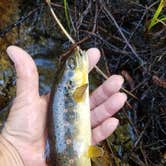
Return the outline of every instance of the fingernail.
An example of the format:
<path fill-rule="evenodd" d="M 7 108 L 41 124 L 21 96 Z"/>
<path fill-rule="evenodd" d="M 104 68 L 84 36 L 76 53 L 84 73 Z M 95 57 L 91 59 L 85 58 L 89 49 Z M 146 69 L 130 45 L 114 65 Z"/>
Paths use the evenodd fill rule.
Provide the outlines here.
<path fill-rule="evenodd" d="M 124 82 L 124 78 L 120 75 L 121 84 L 125 83 Z"/>
<path fill-rule="evenodd" d="M 122 97 L 123 96 L 125 102 L 127 99 L 127 97 L 126 93 L 121 92 Z"/>
<path fill-rule="evenodd" d="M 15 63 L 13 64 L 16 64 L 16 60 L 14 52 L 13 48 L 14 49 L 13 47 L 15 46 L 9 46 L 6 51 L 11 60 Z"/>
<path fill-rule="evenodd" d="M 119 124 L 119 120 L 116 118 L 112 118 L 114 117 L 110 118 L 110 124 L 109 122 L 107 126 L 106 127 L 108 131 L 110 128 L 111 128 L 115 130 L 118 126 Z"/>
<path fill-rule="evenodd" d="M 115 75 L 118 83 L 121 87 L 124 82 L 124 78 L 120 75 Z"/>
<path fill-rule="evenodd" d="M 88 55 L 91 54 L 95 56 L 100 56 L 100 50 L 99 49 L 94 47 L 95 48 L 91 48 L 87 50 Z"/>

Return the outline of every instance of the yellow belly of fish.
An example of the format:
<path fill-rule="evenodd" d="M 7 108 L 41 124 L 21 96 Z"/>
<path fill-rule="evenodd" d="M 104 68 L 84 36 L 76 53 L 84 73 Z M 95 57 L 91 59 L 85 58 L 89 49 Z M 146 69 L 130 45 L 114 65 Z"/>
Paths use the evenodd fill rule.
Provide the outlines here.
<path fill-rule="evenodd" d="M 91 134 L 90 115 L 89 100 L 89 95 L 87 90 L 85 95 L 88 96 L 88 97 L 85 97 L 85 101 L 79 103 L 77 108 L 79 119 L 78 117 L 79 121 L 74 125 L 76 125 L 78 130 L 78 135 L 77 133 L 76 138 L 77 142 L 79 142 L 77 146 L 78 146 L 78 154 L 80 155 L 79 157 L 78 164 L 76 165 L 81 166 L 91 166 L 91 162 L 89 157 L 87 156 L 88 150 L 91 145 Z M 80 142 L 80 146 L 79 144 Z"/>
<path fill-rule="evenodd" d="M 91 133 L 90 114 L 89 93 L 88 80 L 88 70 L 89 66 L 88 61 L 88 56 L 83 54 L 80 65 L 77 66 L 76 71 L 74 77 L 75 82 L 77 87 L 81 87 L 80 88 L 78 91 L 78 92 L 76 91 L 76 98 L 77 106 L 75 111 L 77 111 L 78 115 L 78 120 L 75 125 L 76 125 L 78 130 L 78 135 L 77 133 L 76 138 L 78 145 L 77 144 L 78 149 L 79 159 L 77 162 L 77 165 L 80 166 L 91 166 L 91 162 L 89 157 L 87 156 L 88 150 L 91 145 Z M 77 94 L 79 91 L 85 91 L 83 94 L 82 98 L 79 98 L 79 96 Z"/>

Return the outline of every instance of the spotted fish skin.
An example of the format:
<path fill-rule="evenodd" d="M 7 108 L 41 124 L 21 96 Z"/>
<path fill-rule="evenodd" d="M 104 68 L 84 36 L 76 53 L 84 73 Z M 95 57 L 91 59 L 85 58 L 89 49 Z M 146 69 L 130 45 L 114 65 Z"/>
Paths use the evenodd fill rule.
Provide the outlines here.
<path fill-rule="evenodd" d="M 87 157 L 87 153 L 88 149 L 91 144 L 91 138 L 90 115 L 89 99 L 88 78 L 88 57 L 86 53 L 77 48 L 73 52 L 65 62 L 59 73 L 56 76 L 55 85 L 52 89 L 51 94 L 51 98 L 49 107 L 47 123 L 48 129 L 48 151 L 47 160 L 49 165 L 54 166 L 91 166 L 90 158 Z"/>

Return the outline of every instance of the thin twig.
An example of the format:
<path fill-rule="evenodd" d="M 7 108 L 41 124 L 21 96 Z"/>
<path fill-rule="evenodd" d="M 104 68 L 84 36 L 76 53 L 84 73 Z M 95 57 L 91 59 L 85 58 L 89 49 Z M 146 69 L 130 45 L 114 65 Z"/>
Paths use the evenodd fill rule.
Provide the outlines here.
<path fill-rule="evenodd" d="M 109 17 L 113 22 L 118 30 L 120 34 L 126 43 L 128 47 L 129 47 L 131 51 L 135 56 L 137 60 L 138 60 L 142 67 L 144 65 L 144 61 L 140 58 L 134 49 L 128 41 L 124 34 L 123 33 L 120 27 L 113 16 L 108 10 L 103 2 L 100 4 L 102 5 L 104 10 L 107 15 L 106 14 L 107 18 L 109 15 Z"/>
<path fill-rule="evenodd" d="M 132 38 L 135 32 L 136 32 L 144 18 L 146 16 L 147 10 L 145 10 L 140 20 L 131 34 L 128 40 L 130 43 L 130 41 Z M 126 43 L 123 49 L 126 49 L 127 45 L 127 43 Z"/>
<path fill-rule="evenodd" d="M 130 52 L 125 51 L 127 50 L 122 50 L 117 47 L 106 40 L 101 36 L 99 35 L 101 34 L 98 34 L 91 32 L 83 30 L 79 30 L 81 31 L 88 34 L 90 36 L 95 37 L 102 41 L 105 46 L 110 49 L 112 49 L 110 50 L 116 53 L 126 55 L 130 55 Z"/>
<path fill-rule="evenodd" d="M 69 40 L 70 42 L 71 40 L 72 44 L 75 44 L 75 41 L 74 40 L 69 34 L 63 26 L 57 17 L 51 6 L 51 4 L 50 0 L 46 0 L 46 4 L 47 3 L 52 14 L 52 15 L 61 29 L 66 36 Z"/>
<path fill-rule="evenodd" d="M 90 1 L 92 0 L 90 0 L 88 5 L 86 9 L 84 10 L 79 19 L 77 23 L 76 24 L 76 28 L 79 29 L 83 21 L 84 17 L 88 14 L 91 9 L 92 2 Z"/>
<path fill-rule="evenodd" d="M 97 21 L 98 11 L 98 7 L 96 2 L 95 4 L 95 14 L 94 19 L 92 32 L 95 33 L 96 29 Z"/>
<path fill-rule="evenodd" d="M 10 25 L 7 27 L 2 31 L 0 31 L 0 37 L 4 37 L 5 34 L 9 32 L 14 28 L 20 25 L 21 24 L 27 19 L 35 13 L 42 7 L 43 7 L 43 4 L 39 6 L 31 11 L 25 16 L 20 17 L 15 23 Z"/>
<path fill-rule="evenodd" d="M 99 73 L 107 80 L 109 77 L 105 75 L 105 74 L 101 69 L 96 66 L 95 67 L 95 68 L 97 71 Z M 127 93 L 127 94 L 131 96 L 137 100 L 139 100 L 136 96 L 124 88 L 121 88 L 121 90 L 122 90 Z"/>
<path fill-rule="evenodd" d="M 74 40 L 65 29 L 61 23 L 53 10 L 51 6 L 51 4 L 50 0 L 46 0 L 47 3 L 53 16 L 55 20 L 58 24 L 63 32 L 70 41 L 74 44 L 75 44 L 75 41 Z M 95 64 L 95 68 L 105 79 L 109 79 L 108 78 L 101 70 L 102 69 L 99 69 Z M 121 88 L 122 90 L 134 98 L 138 100 L 138 98 L 137 97 L 127 90 L 123 88 Z M 130 104 L 128 103 L 127 103 L 128 105 Z"/>

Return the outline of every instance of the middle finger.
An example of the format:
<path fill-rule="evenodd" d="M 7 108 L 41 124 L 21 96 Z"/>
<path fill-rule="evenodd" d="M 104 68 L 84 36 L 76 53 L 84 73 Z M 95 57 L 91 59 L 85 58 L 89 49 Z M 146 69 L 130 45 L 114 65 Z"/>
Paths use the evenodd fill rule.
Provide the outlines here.
<path fill-rule="evenodd" d="M 124 81 L 123 77 L 119 75 L 112 75 L 111 77 L 107 79 L 104 83 L 95 90 L 90 97 L 90 108 L 93 109 L 97 106 L 99 105 L 107 99 L 114 94 L 119 91 Z"/>

